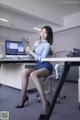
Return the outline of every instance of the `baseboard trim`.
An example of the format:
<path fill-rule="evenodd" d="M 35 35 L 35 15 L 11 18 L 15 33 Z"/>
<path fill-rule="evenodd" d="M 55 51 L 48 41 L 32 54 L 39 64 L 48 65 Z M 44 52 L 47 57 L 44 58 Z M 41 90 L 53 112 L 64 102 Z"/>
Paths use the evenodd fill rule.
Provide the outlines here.
<path fill-rule="evenodd" d="M 16 90 L 21 91 L 21 89 L 16 88 L 6 85 L 0 84 L 0 87 L 4 87 L 3 86 Z M 33 93 L 37 92 L 37 89 L 35 88 L 31 88 L 33 89 L 28 89 L 27 92 L 29 93 Z"/>

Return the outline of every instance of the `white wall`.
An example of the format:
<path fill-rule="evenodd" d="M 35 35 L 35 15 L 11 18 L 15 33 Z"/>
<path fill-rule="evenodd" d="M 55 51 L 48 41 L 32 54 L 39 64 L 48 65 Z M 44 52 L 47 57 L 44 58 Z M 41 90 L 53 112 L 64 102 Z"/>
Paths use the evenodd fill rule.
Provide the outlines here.
<path fill-rule="evenodd" d="M 67 30 L 70 29 L 74 29 L 76 27 L 80 27 L 80 12 L 78 12 L 67 16 L 65 16 L 63 22 L 64 20 L 64 25 L 61 27 L 56 27 L 55 30 L 56 32 L 61 31 Z"/>
<path fill-rule="evenodd" d="M 76 48 L 80 48 L 80 27 L 75 28 L 71 29 L 70 29 L 59 32 L 54 33 L 54 47 L 55 51 L 64 51 L 71 50 L 75 47 Z"/>
<path fill-rule="evenodd" d="M 23 36 L 30 37 L 32 34 L 28 32 L 19 30 L 17 29 L 18 30 L 8 28 L 6 27 L 1 27 L 0 25 L 0 39 L 1 37 L 4 41 L 6 39 L 17 40 L 21 40 L 21 39 Z M 1 42 L 1 39 L 0 40 Z"/>

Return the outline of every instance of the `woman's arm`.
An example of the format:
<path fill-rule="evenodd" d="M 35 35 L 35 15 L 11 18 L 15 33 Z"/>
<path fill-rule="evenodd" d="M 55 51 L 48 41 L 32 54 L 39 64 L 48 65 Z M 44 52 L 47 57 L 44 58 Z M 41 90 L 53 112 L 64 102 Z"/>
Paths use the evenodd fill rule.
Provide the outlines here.
<path fill-rule="evenodd" d="M 43 49 L 43 50 L 40 55 L 39 55 L 32 51 L 30 53 L 35 59 L 36 60 L 42 61 L 41 60 L 41 59 L 46 57 L 48 55 L 49 51 L 51 48 L 50 44 L 45 44 L 44 48 Z"/>

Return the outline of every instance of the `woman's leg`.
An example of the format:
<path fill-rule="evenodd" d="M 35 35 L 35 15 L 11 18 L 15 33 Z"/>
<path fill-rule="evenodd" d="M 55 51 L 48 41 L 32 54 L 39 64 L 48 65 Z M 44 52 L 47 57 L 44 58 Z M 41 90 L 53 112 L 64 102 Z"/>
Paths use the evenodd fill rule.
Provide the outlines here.
<path fill-rule="evenodd" d="M 31 68 L 27 68 L 23 71 L 22 76 L 22 88 L 21 97 L 20 106 L 22 106 L 23 107 L 26 100 L 27 102 L 28 98 L 26 94 L 27 89 L 28 85 L 29 78 L 28 80 L 28 78 L 31 72 L 35 70 Z M 19 108 L 18 106 L 17 108 Z"/>
<path fill-rule="evenodd" d="M 43 69 L 36 70 L 30 73 L 30 76 L 32 80 L 36 86 L 37 89 L 40 95 L 42 102 L 43 108 L 43 112 L 45 115 L 48 111 L 48 106 L 47 101 L 44 94 L 43 89 L 43 88 L 39 79 L 39 77 L 44 77 L 49 75 L 49 71 L 45 68 L 41 68 Z"/>

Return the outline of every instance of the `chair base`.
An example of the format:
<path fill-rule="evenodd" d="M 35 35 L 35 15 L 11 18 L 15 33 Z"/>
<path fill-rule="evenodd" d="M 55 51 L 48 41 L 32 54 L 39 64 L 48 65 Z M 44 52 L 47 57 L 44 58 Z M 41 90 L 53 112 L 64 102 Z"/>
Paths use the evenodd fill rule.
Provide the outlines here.
<path fill-rule="evenodd" d="M 63 95 L 59 96 L 59 98 L 57 100 L 57 104 L 61 104 L 62 102 L 62 100 L 66 99 L 66 96 L 64 95 Z M 38 101 L 36 102 L 41 103 L 41 99 L 40 98 L 39 93 L 36 94 L 37 100 Z M 52 96 L 53 98 L 54 94 L 54 92 L 52 95 L 52 91 L 50 94 L 47 90 L 45 93 L 46 94 L 48 94 Z"/>

